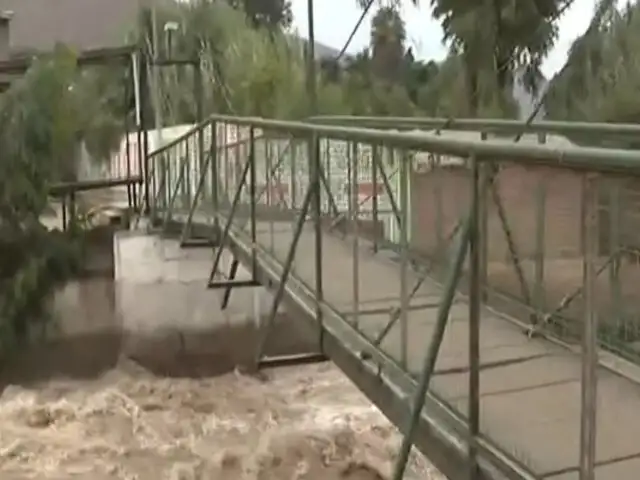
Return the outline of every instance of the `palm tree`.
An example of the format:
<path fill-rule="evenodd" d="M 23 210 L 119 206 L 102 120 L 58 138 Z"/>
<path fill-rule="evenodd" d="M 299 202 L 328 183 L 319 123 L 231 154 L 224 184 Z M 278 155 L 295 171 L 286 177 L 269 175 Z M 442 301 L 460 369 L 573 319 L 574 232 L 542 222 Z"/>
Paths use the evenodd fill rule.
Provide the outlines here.
<path fill-rule="evenodd" d="M 396 5 L 389 5 L 380 7 L 372 19 L 371 28 L 371 38 L 370 42 L 372 54 L 372 66 L 374 75 L 379 78 L 384 80 L 388 83 L 395 83 L 400 79 L 403 73 L 406 33 L 404 22 L 401 17 Z"/>

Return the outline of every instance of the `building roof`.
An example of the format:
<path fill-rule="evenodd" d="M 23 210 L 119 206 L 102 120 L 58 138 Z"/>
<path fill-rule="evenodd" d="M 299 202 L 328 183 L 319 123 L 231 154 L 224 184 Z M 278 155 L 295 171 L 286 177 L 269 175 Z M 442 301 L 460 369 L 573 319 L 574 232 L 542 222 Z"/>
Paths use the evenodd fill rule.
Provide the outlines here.
<path fill-rule="evenodd" d="M 9 25 L 11 51 L 17 53 L 38 50 L 50 50 L 58 43 L 64 43 L 81 50 L 123 46 L 127 35 L 137 20 L 137 15 L 142 2 L 151 0 L 0 0 L 0 12 L 12 14 Z"/>

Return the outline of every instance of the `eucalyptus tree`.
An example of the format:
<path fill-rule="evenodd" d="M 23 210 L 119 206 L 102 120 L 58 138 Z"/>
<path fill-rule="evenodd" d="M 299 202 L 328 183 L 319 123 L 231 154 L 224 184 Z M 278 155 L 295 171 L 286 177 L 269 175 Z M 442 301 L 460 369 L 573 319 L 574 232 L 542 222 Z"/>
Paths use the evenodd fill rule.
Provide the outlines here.
<path fill-rule="evenodd" d="M 431 0 L 434 17 L 440 20 L 444 31 L 444 40 L 448 42 L 453 52 L 464 56 L 467 73 L 467 94 L 471 112 L 477 111 L 478 105 L 480 72 L 484 71 L 493 72 L 495 87 L 502 101 L 511 97 L 514 72 L 519 69 L 522 73 L 525 86 L 531 91 L 536 91 L 540 74 L 540 66 L 554 45 L 558 35 L 557 21 L 573 0 Z"/>
<path fill-rule="evenodd" d="M 569 50 L 566 67 L 550 82 L 546 108 L 552 118 L 579 120 L 604 121 L 628 121 L 635 122 L 640 119 L 640 102 L 637 98 L 637 92 L 640 87 L 640 56 L 637 52 L 640 45 L 640 7 L 638 3 L 629 4 L 622 11 L 616 10 L 614 1 L 600 1 L 598 5 L 592 22 L 586 33 L 575 40 Z"/>

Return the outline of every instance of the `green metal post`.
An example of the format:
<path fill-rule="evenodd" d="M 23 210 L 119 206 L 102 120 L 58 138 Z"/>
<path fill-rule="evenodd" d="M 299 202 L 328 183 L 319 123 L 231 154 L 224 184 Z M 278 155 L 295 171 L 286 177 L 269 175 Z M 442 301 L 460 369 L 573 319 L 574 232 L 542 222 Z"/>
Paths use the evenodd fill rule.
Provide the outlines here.
<path fill-rule="evenodd" d="M 535 264 L 534 269 L 535 281 L 534 288 L 537 317 L 537 323 L 541 322 L 546 309 L 545 280 L 545 249 L 546 227 L 546 201 L 547 191 L 545 178 L 541 177 L 538 182 L 535 194 L 536 201 L 535 254 Z"/>
<path fill-rule="evenodd" d="M 163 196 L 164 200 L 163 204 L 163 208 L 165 212 L 168 210 L 169 200 L 172 190 L 172 179 L 173 171 L 172 166 L 174 149 L 172 148 L 165 152 L 164 162 L 165 164 L 165 169 L 166 181 L 163 188 Z"/>
<path fill-rule="evenodd" d="M 298 146 L 294 138 L 291 152 L 291 158 L 289 166 L 290 172 L 291 207 L 292 210 L 295 211 L 297 203 L 297 180 L 296 169 L 298 149 Z"/>
<path fill-rule="evenodd" d="M 265 139 L 265 153 L 266 157 L 265 180 L 267 210 L 270 211 L 273 209 L 273 189 L 271 188 L 272 184 L 272 150 L 270 142 Z M 274 228 L 274 221 L 269 218 L 269 249 L 273 254 L 274 250 L 275 235 Z"/>
<path fill-rule="evenodd" d="M 331 144 L 331 140 L 327 138 L 324 144 L 325 146 L 325 154 L 326 155 L 322 156 L 322 152 L 320 152 L 321 158 L 324 158 L 324 162 L 321 162 L 321 165 L 324 165 L 325 172 L 328 178 L 331 179 L 332 171 L 332 162 L 330 146 Z M 332 200 L 327 196 L 328 204 Z"/>
<path fill-rule="evenodd" d="M 483 292 L 482 279 L 482 255 L 481 251 L 483 243 L 480 221 L 481 205 L 484 193 L 480 191 L 480 171 L 481 167 L 476 157 L 472 157 L 471 161 L 472 173 L 472 183 L 471 188 L 472 194 L 470 219 L 469 250 L 470 259 L 469 270 L 469 386 L 468 408 L 469 428 L 468 460 L 469 464 L 469 480 L 480 480 L 480 471 L 478 461 L 478 455 L 477 440 L 480 434 L 480 334 L 481 304 Z"/>
<path fill-rule="evenodd" d="M 444 217 L 443 190 L 442 183 L 439 178 L 441 171 L 441 163 L 440 156 L 436 155 L 433 159 L 432 171 L 431 174 L 437 169 L 438 175 L 437 173 L 434 189 L 435 225 L 437 251 L 436 260 L 446 255 L 446 247 L 444 231 Z M 441 135 L 441 131 L 437 129 L 436 133 L 439 137 Z"/>
<path fill-rule="evenodd" d="M 163 230 L 166 229 L 169 222 L 172 216 L 173 209 L 178 192 L 180 186 L 184 177 L 186 169 L 188 168 L 186 158 L 183 158 L 181 163 L 179 172 L 177 180 L 175 185 L 171 193 L 165 214 L 163 224 Z"/>
<path fill-rule="evenodd" d="M 211 156 L 207 155 L 200 171 L 200 175 L 197 186 L 191 201 L 187 219 L 183 227 L 181 235 L 181 243 L 186 242 L 190 233 L 193 217 L 197 208 L 200 197 L 203 192 L 207 174 L 207 170 L 209 166 L 209 162 L 211 161 Z"/>
<path fill-rule="evenodd" d="M 223 124 L 223 136 L 222 143 L 224 151 L 224 194 L 225 204 L 228 205 L 230 198 L 230 191 L 229 191 L 231 179 L 230 152 L 231 147 L 228 143 L 229 137 L 228 130 L 229 126 L 225 121 Z"/>
<path fill-rule="evenodd" d="M 610 303 L 612 307 L 613 319 L 616 324 L 620 324 L 624 319 L 625 315 L 620 280 L 621 260 L 620 252 L 621 244 L 620 231 L 622 223 L 621 208 L 621 188 L 619 179 L 613 179 L 609 182 L 610 196 L 610 204 L 609 227 L 610 246 L 609 253 L 612 260 L 609 269 L 610 293 L 611 296 Z"/>
<path fill-rule="evenodd" d="M 248 161 L 250 165 L 249 183 L 250 211 L 250 221 L 251 255 L 252 279 L 255 281 L 257 277 L 257 233 L 256 204 L 257 200 L 256 195 L 256 163 L 255 140 L 255 131 L 254 127 L 250 127 L 249 134 L 249 144 Z"/>
<path fill-rule="evenodd" d="M 320 169 L 321 164 L 320 151 L 320 140 L 318 136 L 313 134 L 310 139 L 310 148 L 309 152 L 310 164 L 310 187 L 313 187 L 312 209 L 314 228 L 315 254 L 314 262 L 315 278 L 315 312 L 319 330 L 319 348 L 321 352 L 324 350 L 324 333 L 322 303 L 324 302 L 323 271 L 323 242 L 322 223 Z"/>
<path fill-rule="evenodd" d="M 489 185 L 490 173 L 490 165 L 486 163 L 482 163 L 479 167 L 479 181 L 482 188 L 480 188 L 480 203 L 478 213 L 478 218 L 480 233 L 479 245 L 480 253 L 480 279 L 482 294 L 482 301 L 486 301 L 488 293 L 487 289 L 489 269 L 488 265 L 489 257 L 489 228 L 488 223 L 489 215 L 487 190 L 484 186 Z M 489 135 L 485 132 L 481 132 L 481 139 L 486 140 Z"/>
<path fill-rule="evenodd" d="M 204 89 L 201 63 L 199 60 L 193 65 L 194 71 L 194 89 L 196 106 L 196 123 L 201 126 L 204 119 Z M 200 172 L 204 167 L 205 160 L 204 131 L 204 126 L 198 130 L 198 135 L 197 139 L 198 145 L 198 155 Z"/>
<path fill-rule="evenodd" d="M 140 59 L 140 66 L 139 73 L 140 77 L 139 86 L 140 112 L 140 123 L 142 148 L 139 150 L 142 154 L 141 158 L 143 165 L 141 172 L 144 176 L 144 195 L 145 199 L 144 208 L 144 214 L 147 215 L 150 213 L 150 194 L 149 171 L 149 147 L 148 136 L 147 113 L 148 100 L 147 99 L 148 74 L 146 56 L 141 54 L 137 57 Z"/>
<path fill-rule="evenodd" d="M 378 164 L 380 152 L 380 146 L 376 144 L 372 144 L 371 147 L 372 151 L 371 162 L 372 190 L 372 219 L 374 231 L 373 238 L 373 252 L 377 254 L 379 241 L 378 237 L 379 213 L 378 211 L 379 207 L 378 184 Z"/>
<path fill-rule="evenodd" d="M 400 155 L 395 155 L 396 160 L 400 162 L 399 169 L 400 183 L 399 181 L 400 211 L 401 221 L 399 225 L 398 224 L 400 237 L 399 241 L 400 255 L 400 341 L 401 354 L 400 365 L 407 369 L 408 361 L 408 345 L 409 333 L 408 329 L 409 315 L 408 278 L 409 258 L 409 227 L 408 223 L 409 215 L 409 200 L 408 196 L 409 184 L 409 160 L 403 151 Z M 389 154 L 393 154 L 392 149 Z"/>
<path fill-rule="evenodd" d="M 218 187 L 219 183 L 218 154 L 218 123 L 214 121 L 210 123 L 211 133 L 210 156 L 210 173 L 211 191 L 214 229 L 217 233 L 218 225 L 219 203 L 219 196 Z"/>
<path fill-rule="evenodd" d="M 393 194 L 393 189 L 390 182 L 389 178 L 387 175 L 381 157 L 374 160 L 376 160 L 378 164 L 378 170 L 386 192 L 389 198 L 390 205 L 397 225 L 401 225 L 401 214 L 400 209 Z"/>
<path fill-rule="evenodd" d="M 334 220 L 334 222 L 340 219 L 340 221 L 345 220 L 342 232 L 343 238 L 348 234 L 350 223 L 352 220 L 354 208 L 354 198 L 356 198 L 356 203 L 358 198 L 354 197 L 352 180 L 353 164 L 353 150 L 350 146 L 350 142 L 345 142 L 346 150 L 346 179 L 348 188 L 347 195 L 347 213 L 340 213 Z"/>
<path fill-rule="evenodd" d="M 595 480 L 596 436 L 598 346 L 597 341 L 598 318 L 595 301 L 596 291 L 596 277 L 598 218 L 597 180 L 595 175 L 585 173 L 584 180 L 584 198 L 585 202 L 584 213 L 584 268 L 583 273 L 584 295 L 584 317 L 582 337 L 581 407 L 580 450 L 579 458 L 580 480 Z"/>
<path fill-rule="evenodd" d="M 351 176 L 349 180 L 351 197 L 350 200 L 350 214 L 352 241 L 352 270 L 353 268 L 352 285 L 353 318 L 355 329 L 359 328 L 360 289 L 359 268 L 359 192 L 358 169 L 358 156 L 359 152 L 357 141 L 351 144 L 351 154 L 349 160 L 351 167 Z"/>

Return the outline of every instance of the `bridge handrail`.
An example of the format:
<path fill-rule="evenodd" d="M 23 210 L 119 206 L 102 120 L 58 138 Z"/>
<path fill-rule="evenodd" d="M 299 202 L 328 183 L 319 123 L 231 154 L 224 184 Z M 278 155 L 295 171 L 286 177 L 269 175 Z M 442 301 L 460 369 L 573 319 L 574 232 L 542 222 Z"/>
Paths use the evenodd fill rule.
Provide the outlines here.
<path fill-rule="evenodd" d="M 309 121 L 313 123 L 346 126 L 355 125 L 368 128 L 420 129 L 474 131 L 489 133 L 496 133 L 507 134 L 532 133 L 565 135 L 606 136 L 640 136 L 640 125 L 627 123 L 579 122 L 575 121 L 536 121 L 529 124 L 519 120 L 503 119 L 426 117 L 386 117 L 364 116 L 328 115 L 310 117 Z"/>
<path fill-rule="evenodd" d="M 384 144 L 393 147 L 427 151 L 437 154 L 464 157 L 476 157 L 480 162 L 504 160 L 525 165 L 542 165 L 580 170 L 589 170 L 602 173 L 623 172 L 628 173 L 633 172 L 640 173 L 640 152 L 623 149 L 573 146 L 560 148 L 546 145 L 526 145 L 494 139 L 484 140 L 467 140 L 441 137 L 425 132 L 401 132 L 358 127 L 328 125 L 309 122 L 266 119 L 257 117 L 243 117 L 215 114 L 164 146 L 149 154 L 155 156 L 169 149 L 212 123 L 221 122 L 246 127 L 291 134 L 295 136 L 311 136 L 326 137 L 348 141 L 357 141 L 375 144 Z M 639 134 L 640 128 L 635 127 Z"/>

